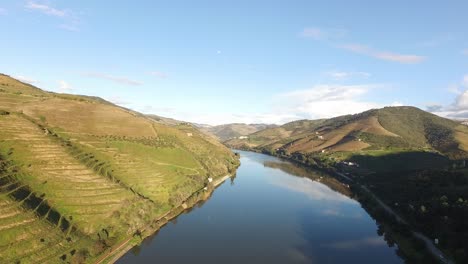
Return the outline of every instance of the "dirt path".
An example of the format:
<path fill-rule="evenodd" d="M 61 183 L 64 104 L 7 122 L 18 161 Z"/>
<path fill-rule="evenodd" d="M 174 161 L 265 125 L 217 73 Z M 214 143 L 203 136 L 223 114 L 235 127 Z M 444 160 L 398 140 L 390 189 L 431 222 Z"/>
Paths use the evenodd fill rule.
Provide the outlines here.
<path fill-rule="evenodd" d="M 122 247 L 126 246 L 128 243 L 132 238 L 133 237 L 130 237 L 128 238 L 117 246 L 117 247 L 113 249 L 108 253 L 100 257 L 95 263 L 96 264 L 100 264 L 104 262 L 108 257 L 114 253 L 119 251 Z"/>
<path fill-rule="evenodd" d="M 446 257 L 443 252 L 436 247 L 433 243 L 433 240 L 429 238 L 421 233 L 415 231 L 411 231 L 413 235 L 424 242 L 427 248 L 431 254 L 445 264 L 455 264 L 451 260 Z M 362 185 L 359 185 L 360 187 L 373 197 L 373 198 L 385 211 L 395 217 L 398 222 L 408 225 L 408 223 L 398 214 L 381 200 L 371 191 L 366 187 Z M 339 172 L 335 173 L 351 182 L 354 180 Z"/>
<path fill-rule="evenodd" d="M 443 252 L 436 247 L 433 243 L 433 240 L 429 238 L 421 233 L 412 230 L 412 234 L 416 237 L 424 242 L 427 248 L 433 256 L 440 260 L 442 263 L 449 264 L 453 264 L 453 262 L 446 257 Z M 399 215 L 392 209 L 377 197 L 366 187 L 362 185 L 360 187 L 370 194 L 373 198 L 385 211 L 392 215 L 396 218 L 398 222 L 408 225 L 408 223 Z"/>

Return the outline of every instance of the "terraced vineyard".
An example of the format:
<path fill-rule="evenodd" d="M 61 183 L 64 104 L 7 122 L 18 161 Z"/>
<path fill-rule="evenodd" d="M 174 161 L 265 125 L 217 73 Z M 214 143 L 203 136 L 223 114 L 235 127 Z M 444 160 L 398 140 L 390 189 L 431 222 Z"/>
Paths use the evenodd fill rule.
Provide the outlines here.
<path fill-rule="evenodd" d="M 154 225 L 154 221 L 172 210 L 178 211 L 182 204 L 195 192 L 206 187 L 209 177 L 216 178 L 234 172 L 239 160 L 227 149 L 188 125 L 166 126 L 135 112 L 117 107 L 100 99 L 72 95 L 52 94 L 0 74 L 0 263 L 92 263 L 116 245 L 126 242 L 137 243 L 141 240 L 142 230 Z"/>

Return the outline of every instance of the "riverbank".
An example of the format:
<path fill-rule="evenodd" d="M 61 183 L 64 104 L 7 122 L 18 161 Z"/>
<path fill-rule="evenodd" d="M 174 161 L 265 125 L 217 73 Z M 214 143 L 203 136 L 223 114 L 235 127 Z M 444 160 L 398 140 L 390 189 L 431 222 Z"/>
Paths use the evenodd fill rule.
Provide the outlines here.
<path fill-rule="evenodd" d="M 166 225 L 170 221 L 177 217 L 187 210 L 191 209 L 198 203 L 208 199 L 218 186 L 219 186 L 234 175 L 226 175 L 217 179 L 212 182 L 212 188 L 207 190 L 203 188 L 196 191 L 178 206 L 170 210 L 142 229 L 139 237 L 135 237 L 135 235 L 125 238 L 122 242 L 110 249 L 96 260 L 93 264 L 111 264 L 116 262 L 133 248 L 141 243 L 146 238 L 150 236 Z"/>
<path fill-rule="evenodd" d="M 416 246 L 409 242 L 416 240 L 424 244 L 426 254 L 430 255 L 435 261 L 447 264 L 453 264 L 454 262 L 447 257 L 440 249 L 435 246 L 432 239 L 421 233 L 413 230 L 411 230 L 411 225 L 400 215 L 393 210 L 387 205 L 370 190 L 365 186 L 355 181 L 353 175 L 341 173 L 337 167 L 320 166 L 320 163 L 310 164 L 300 160 L 294 159 L 292 156 L 280 155 L 252 150 L 245 150 L 248 151 L 259 153 L 283 159 L 297 164 L 306 168 L 310 168 L 324 172 L 333 176 L 342 182 L 344 182 L 350 185 L 352 189 L 359 191 L 360 196 L 365 196 L 365 199 L 359 199 L 360 202 L 366 210 L 373 210 L 374 215 L 384 213 L 389 217 L 393 217 L 398 225 L 397 230 L 402 228 L 410 230 L 409 237 L 401 236 L 396 236 L 398 241 L 405 245 L 404 252 L 416 252 Z M 387 228 L 391 227 L 394 221 L 387 221 L 382 218 L 380 220 L 386 223 Z"/>

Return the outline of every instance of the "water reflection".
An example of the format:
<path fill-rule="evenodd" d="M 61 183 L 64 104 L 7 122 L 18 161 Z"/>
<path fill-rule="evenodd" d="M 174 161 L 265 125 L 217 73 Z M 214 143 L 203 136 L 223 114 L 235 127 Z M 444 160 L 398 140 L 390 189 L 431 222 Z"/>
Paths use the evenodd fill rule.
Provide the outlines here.
<path fill-rule="evenodd" d="M 278 169 L 286 173 L 290 176 L 296 176 L 301 178 L 308 179 L 321 183 L 327 186 L 334 191 L 342 194 L 348 197 L 351 197 L 352 193 L 346 185 L 340 182 L 327 174 L 318 171 L 285 161 L 278 160 L 276 161 L 264 161 L 263 164 L 266 167 L 271 168 Z M 318 184 L 315 186 L 319 186 Z"/>
<path fill-rule="evenodd" d="M 347 187 L 331 177 L 275 158 L 255 153 L 241 152 L 241 165 L 235 178 L 219 187 L 214 193 L 212 198 L 199 204 L 196 209 L 188 210 L 173 223 L 170 223 L 136 249 L 123 257 L 118 263 L 282 263 L 401 263 L 401 260 L 377 232 L 377 227 L 373 219 L 363 210 L 358 202 L 350 198 L 353 194 Z"/>

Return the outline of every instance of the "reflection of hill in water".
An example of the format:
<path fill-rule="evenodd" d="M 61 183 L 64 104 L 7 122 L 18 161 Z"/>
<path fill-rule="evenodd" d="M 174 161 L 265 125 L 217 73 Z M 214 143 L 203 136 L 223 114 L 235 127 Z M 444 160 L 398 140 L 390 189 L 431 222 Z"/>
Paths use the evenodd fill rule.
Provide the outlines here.
<path fill-rule="evenodd" d="M 282 171 L 291 175 L 303 178 L 307 178 L 321 183 L 329 187 L 329 188 L 346 196 L 352 198 L 352 193 L 350 189 L 334 178 L 325 173 L 300 166 L 289 162 L 284 162 L 267 161 L 263 162 L 264 166 L 269 168 L 278 169 Z"/>

